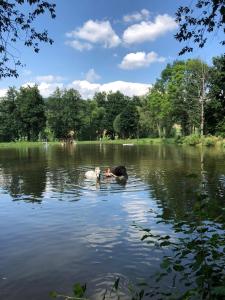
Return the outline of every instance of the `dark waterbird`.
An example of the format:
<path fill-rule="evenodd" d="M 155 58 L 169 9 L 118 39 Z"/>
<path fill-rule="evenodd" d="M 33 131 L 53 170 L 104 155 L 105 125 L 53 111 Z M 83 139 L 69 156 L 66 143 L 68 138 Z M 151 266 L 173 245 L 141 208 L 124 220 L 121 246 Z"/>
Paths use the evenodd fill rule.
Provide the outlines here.
<path fill-rule="evenodd" d="M 111 173 L 117 177 L 117 178 L 122 180 L 126 180 L 128 179 L 127 170 L 125 166 L 118 166 L 116 167 L 115 167 L 111 169 Z"/>

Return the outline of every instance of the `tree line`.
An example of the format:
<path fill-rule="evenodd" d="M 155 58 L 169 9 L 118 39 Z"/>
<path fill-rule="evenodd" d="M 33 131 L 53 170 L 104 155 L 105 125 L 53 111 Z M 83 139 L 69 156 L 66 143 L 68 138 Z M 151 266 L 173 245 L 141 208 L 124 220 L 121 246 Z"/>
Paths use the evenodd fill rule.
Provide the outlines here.
<path fill-rule="evenodd" d="M 225 136 L 225 55 L 213 58 L 213 65 L 209 66 L 199 59 L 190 59 L 186 61 L 175 61 L 164 69 L 154 85 L 144 97 L 128 97 L 120 92 L 110 93 L 100 92 L 95 94 L 93 99 L 83 100 L 78 91 L 71 89 L 61 90 L 57 88 L 53 94 L 47 98 L 42 97 L 37 86 L 22 87 L 18 90 L 13 87 L 9 88 L 6 96 L 0 100 L 0 141 L 11 141 L 26 140 L 30 141 L 71 139 L 86 140 L 111 139 L 120 138 L 169 137 L 179 134 L 183 136 L 194 134 L 208 134 Z"/>

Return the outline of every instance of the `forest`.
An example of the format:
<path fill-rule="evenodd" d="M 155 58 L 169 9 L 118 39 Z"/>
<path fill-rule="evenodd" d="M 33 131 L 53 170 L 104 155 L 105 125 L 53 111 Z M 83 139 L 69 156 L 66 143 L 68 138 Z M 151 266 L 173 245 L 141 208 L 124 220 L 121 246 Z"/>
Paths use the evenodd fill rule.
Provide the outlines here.
<path fill-rule="evenodd" d="M 102 92 L 96 93 L 92 99 L 83 100 L 78 91 L 71 89 L 56 89 L 54 93 L 47 98 L 42 97 L 37 86 L 29 86 L 18 89 L 10 86 L 6 96 L 0 99 L 0 142 L 19 141 L 54 141 L 70 139 L 91 141 L 98 140 L 155 137 L 165 138 L 178 136 L 201 135 L 212 135 L 225 137 L 225 55 L 213 58 L 211 67 L 199 59 L 178 60 L 168 64 L 147 94 L 140 97 L 135 96 L 129 97 L 118 91 L 109 93 Z"/>

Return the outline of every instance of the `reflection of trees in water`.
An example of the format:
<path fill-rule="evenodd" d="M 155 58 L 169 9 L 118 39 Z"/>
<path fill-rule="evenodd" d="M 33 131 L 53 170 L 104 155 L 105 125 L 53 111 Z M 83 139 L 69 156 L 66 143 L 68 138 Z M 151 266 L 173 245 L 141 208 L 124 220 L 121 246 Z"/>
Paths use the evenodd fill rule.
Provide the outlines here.
<path fill-rule="evenodd" d="M 186 213 L 191 212 L 196 200 L 196 194 L 200 191 L 200 187 L 202 182 L 202 177 L 204 174 L 204 188 L 212 202 L 210 204 L 211 210 L 210 214 L 215 215 L 220 206 L 221 201 L 225 194 L 225 188 L 223 180 L 221 180 L 224 169 L 224 153 L 218 151 L 216 163 L 215 165 L 215 158 L 216 152 L 211 150 L 205 149 L 201 153 L 201 149 L 197 149 L 173 147 L 165 147 L 162 152 L 159 148 L 150 158 L 155 160 L 152 171 L 149 167 L 148 176 L 145 178 L 151 188 L 151 194 L 157 201 L 159 206 L 161 206 L 163 210 L 163 217 L 166 219 L 173 217 L 178 217 L 182 219 Z M 204 157 L 204 167 L 200 159 Z"/>
<path fill-rule="evenodd" d="M 1 149 L 0 163 L 2 167 L 1 184 L 14 198 L 18 195 L 29 195 L 34 198 L 41 198 L 44 191 L 63 192 L 67 190 L 71 190 L 75 192 L 83 182 L 84 178 L 84 172 L 88 169 L 92 169 L 99 165 L 103 171 L 108 166 L 126 165 L 129 177 L 127 188 L 129 188 L 129 180 L 133 180 L 131 184 L 135 185 L 135 179 L 140 178 L 148 185 L 151 191 L 151 195 L 157 200 L 159 206 L 162 206 L 165 219 L 175 215 L 181 217 L 189 210 L 191 210 L 195 200 L 195 195 L 199 188 L 201 180 L 200 152 L 200 148 L 182 147 L 166 145 L 161 145 L 124 147 L 121 145 L 111 145 L 101 144 L 99 145 L 72 145 L 48 147 L 47 152 L 44 147 L 38 148 L 26 148 L 5 150 Z M 221 201 L 225 193 L 224 175 L 224 153 L 215 149 L 208 150 L 204 149 L 204 159 L 205 177 L 207 181 L 206 187 L 211 199 L 215 199 L 217 203 Z"/>
<path fill-rule="evenodd" d="M 2 187 L 8 191 L 12 197 L 16 198 L 22 195 L 30 201 L 40 201 L 42 194 L 45 190 L 47 165 L 44 152 L 38 148 L 21 148 L 19 149 L 13 149 L 1 150 L 0 163 L 2 167 L 1 179 L 1 183 Z"/>

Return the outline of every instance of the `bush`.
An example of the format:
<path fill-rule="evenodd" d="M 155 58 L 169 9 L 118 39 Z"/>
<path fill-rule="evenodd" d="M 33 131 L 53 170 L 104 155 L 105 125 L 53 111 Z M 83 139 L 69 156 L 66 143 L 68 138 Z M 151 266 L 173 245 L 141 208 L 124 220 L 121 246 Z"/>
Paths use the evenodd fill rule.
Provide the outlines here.
<path fill-rule="evenodd" d="M 216 142 L 217 142 L 217 138 L 212 136 L 208 136 L 204 138 L 203 141 L 203 145 L 209 147 L 215 146 Z"/>
<path fill-rule="evenodd" d="M 192 135 L 186 136 L 183 141 L 183 143 L 191 146 L 195 146 L 201 142 L 199 135 L 194 134 Z"/>
<path fill-rule="evenodd" d="M 176 135 L 175 142 L 175 143 L 180 144 L 178 145 L 183 144 L 184 140 L 185 139 L 181 136 L 179 134 L 177 137 Z"/>

